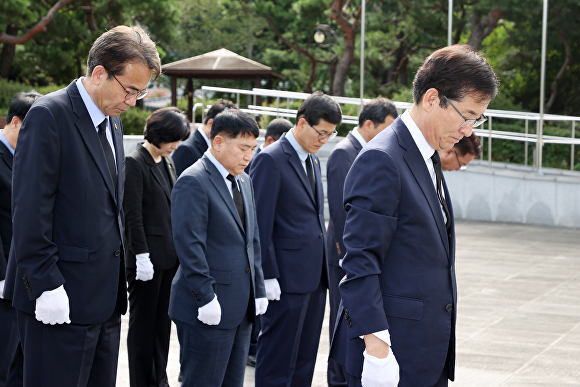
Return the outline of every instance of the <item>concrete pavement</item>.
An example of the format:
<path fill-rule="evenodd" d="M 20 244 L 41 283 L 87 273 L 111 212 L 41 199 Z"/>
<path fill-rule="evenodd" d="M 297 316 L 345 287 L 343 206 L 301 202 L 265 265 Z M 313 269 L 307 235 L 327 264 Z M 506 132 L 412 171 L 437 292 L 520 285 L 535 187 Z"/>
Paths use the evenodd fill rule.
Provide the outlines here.
<path fill-rule="evenodd" d="M 465 221 L 458 221 L 456 227 L 457 240 L 458 320 L 457 364 L 456 381 L 450 385 L 454 387 L 543 387 L 580 386 L 580 230 L 576 229 Z M 326 318 L 315 370 L 313 386 L 326 386 L 326 363 L 329 347 L 328 334 L 328 318 Z M 122 339 L 119 358 L 118 387 L 129 387 L 126 345 L 127 316 L 123 316 Z M 168 372 L 170 385 L 176 386 L 179 367 L 178 356 L 179 347 L 176 335 L 172 333 Z M 254 386 L 254 369 L 247 366 L 244 387 Z"/>

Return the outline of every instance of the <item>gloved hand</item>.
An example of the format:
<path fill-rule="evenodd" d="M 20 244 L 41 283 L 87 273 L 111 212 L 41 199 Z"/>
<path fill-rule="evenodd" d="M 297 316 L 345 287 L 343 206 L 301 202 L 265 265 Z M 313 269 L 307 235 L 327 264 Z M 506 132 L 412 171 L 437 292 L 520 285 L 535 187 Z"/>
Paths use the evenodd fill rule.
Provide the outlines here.
<path fill-rule="evenodd" d="M 205 324 L 210 325 L 218 325 L 221 320 L 221 307 L 219 303 L 216 295 L 215 294 L 213 300 L 198 309 L 198 319 Z"/>
<path fill-rule="evenodd" d="M 363 353 L 364 359 L 361 381 L 363 387 L 394 387 L 398 386 L 399 380 L 399 367 L 391 347 L 389 349 L 389 353 L 387 357 L 382 359 L 377 358 L 371 355 L 367 354 L 366 349 Z"/>
<path fill-rule="evenodd" d="M 4 298 L 3 295 L 5 283 L 5 280 L 0 280 L 0 299 L 3 299 Z"/>
<path fill-rule="evenodd" d="M 35 316 L 37 320 L 43 323 L 52 325 L 65 323 L 70 324 L 71 320 L 70 319 L 69 299 L 63 285 L 62 285 L 57 288 L 49 291 L 45 291 L 37 298 L 36 303 Z"/>
<path fill-rule="evenodd" d="M 154 270 L 152 262 L 151 263 L 149 252 L 146 253 L 136 254 L 136 280 L 147 281 L 151 280 L 154 274 Z"/>
<path fill-rule="evenodd" d="M 265 288 L 266 292 L 266 296 L 269 301 L 280 300 L 281 290 L 280 286 L 276 278 L 272 278 L 274 279 L 268 279 L 264 280 Z"/>
<path fill-rule="evenodd" d="M 266 312 L 268 304 L 268 299 L 266 298 L 258 298 L 254 300 L 256 301 L 255 302 L 256 316 L 263 314 Z"/>

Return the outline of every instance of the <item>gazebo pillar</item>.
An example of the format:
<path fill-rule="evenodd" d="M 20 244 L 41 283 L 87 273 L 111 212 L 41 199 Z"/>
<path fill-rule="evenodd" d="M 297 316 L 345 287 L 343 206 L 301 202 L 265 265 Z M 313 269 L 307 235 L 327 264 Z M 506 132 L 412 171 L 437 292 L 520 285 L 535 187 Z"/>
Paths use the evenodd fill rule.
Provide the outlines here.
<path fill-rule="evenodd" d="M 187 116 L 190 122 L 193 122 L 193 115 L 192 117 L 193 111 L 192 113 L 193 105 L 193 96 L 194 92 L 193 85 L 193 80 L 190 76 L 187 81 L 188 97 L 188 107 Z"/>
<path fill-rule="evenodd" d="M 171 93 L 172 91 L 171 98 L 171 105 L 175 107 L 177 106 L 177 92 L 176 81 L 177 77 L 173 75 L 171 77 Z"/>

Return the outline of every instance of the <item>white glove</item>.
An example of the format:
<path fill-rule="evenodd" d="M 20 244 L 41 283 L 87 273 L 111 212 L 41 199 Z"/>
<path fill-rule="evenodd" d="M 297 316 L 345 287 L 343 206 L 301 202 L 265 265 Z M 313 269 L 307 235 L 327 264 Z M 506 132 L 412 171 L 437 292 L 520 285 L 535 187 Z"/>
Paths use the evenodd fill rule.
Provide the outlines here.
<path fill-rule="evenodd" d="M 387 357 L 383 359 L 377 358 L 371 355 L 367 354 L 366 349 L 363 353 L 364 359 L 361 381 L 363 387 L 394 387 L 398 386 L 399 380 L 399 367 L 391 347 L 389 349 L 389 353 Z"/>
<path fill-rule="evenodd" d="M 63 285 L 62 285 L 57 288 L 49 291 L 45 291 L 37 298 L 36 303 L 35 316 L 37 320 L 45 324 L 55 325 L 56 324 L 71 323 L 70 317 L 69 300 Z"/>
<path fill-rule="evenodd" d="M 210 325 L 218 325 L 221 320 L 221 308 L 216 295 L 215 294 L 212 301 L 198 309 L 198 319 L 205 324 Z"/>
<path fill-rule="evenodd" d="M 1 280 L 0 283 L 0 299 L 3 299 L 4 298 L 3 295 L 5 283 L 5 280 Z"/>
<path fill-rule="evenodd" d="M 266 296 L 268 300 L 272 301 L 276 300 L 280 300 L 281 290 L 279 283 L 276 278 L 272 278 L 274 279 L 268 279 L 264 280 L 265 288 L 266 292 Z"/>
<path fill-rule="evenodd" d="M 256 316 L 264 314 L 266 312 L 268 304 L 268 299 L 266 298 L 258 298 L 254 300 L 256 301 L 255 302 Z"/>
<path fill-rule="evenodd" d="M 146 253 L 136 254 L 136 280 L 147 281 L 151 280 L 154 274 L 154 270 L 152 262 L 151 263 L 149 252 Z"/>

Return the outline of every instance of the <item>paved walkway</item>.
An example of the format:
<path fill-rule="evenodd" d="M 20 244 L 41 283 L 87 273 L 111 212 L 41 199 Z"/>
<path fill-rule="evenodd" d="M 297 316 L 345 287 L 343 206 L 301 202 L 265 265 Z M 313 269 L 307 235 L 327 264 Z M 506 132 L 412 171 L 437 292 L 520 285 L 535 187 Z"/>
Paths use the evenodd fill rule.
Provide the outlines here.
<path fill-rule="evenodd" d="M 459 296 L 458 314 L 457 373 L 453 387 L 542 387 L 580 386 L 580 230 L 506 224 L 459 221 L 456 227 L 457 239 L 457 273 Z M 328 354 L 328 337 L 323 333 L 316 365 L 313 386 L 326 386 L 326 361 Z M 129 387 L 125 338 L 128 319 L 124 316 L 121 349 L 119 359 L 118 387 Z M 171 386 L 178 386 L 178 341 L 173 332 L 168 373 Z M 247 366 L 245 387 L 254 386 L 254 369 Z M 327 319 L 322 333 L 328 332 Z"/>

